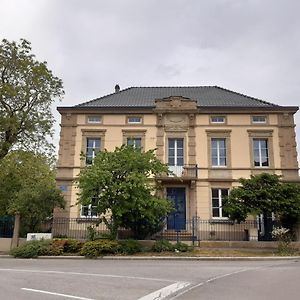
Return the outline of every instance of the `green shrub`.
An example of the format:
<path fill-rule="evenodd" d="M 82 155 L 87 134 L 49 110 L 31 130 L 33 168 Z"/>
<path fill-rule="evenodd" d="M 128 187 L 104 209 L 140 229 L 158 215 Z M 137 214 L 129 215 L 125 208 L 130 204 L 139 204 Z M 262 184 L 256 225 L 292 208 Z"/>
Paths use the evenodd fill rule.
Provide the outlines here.
<path fill-rule="evenodd" d="M 76 253 L 80 252 L 81 249 L 84 243 L 74 239 L 55 239 L 54 241 L 53 239 L 53 244 L 54 244 L 63 248 L 63 252 L 66 253 Z"/>
<path fill-rule="evenodd" d="M 172 245 L 169 241 L 165 240 L 159 240 L 154 243 L 152 247 L 152 251 L 156 252 L 173 251 L 174 251 L 174 245 Z"/>
<path fill-rule="evenodd" d="M 134 240 L 125 240 L 118 243 L 120 244 L 120 248 L 119 252 L 125 254 L 134 254 L 142 251 L 142 247 L 140 243 L 138 241 Z"/>
<path fill-rule="evenodd" d="M 189 246 L 186 244 L 181 242 L 177 242 L 174 246 L 174 247 L 175 252 L 176 250 L 180 252 L 185 252 L 189 251 Z"/>
<path fill-rule="evenodd" d="M 91 258 L 99 256 L 106 254 L 113 254 L 117 253 L 120 249 L 120 246 L 118 242 L 110 240 L 98 240 L 94 241 L 89 241 L 84 244 L 80 252 L 81 255 Z"/>
<path fill-rule="evenodd" d="M 74 239 L 67 239 L 65 244 L 64 247 L 64 252 L 67 253 L 76 253 L 80 252 L 81 249 L 84 243 Z"/>
<path fill-rule="evenodd" d="M 10 251 L 10 254 L 15 257 L 24 258 L 34 258 L 39 256 L 43 256 L 47 255 L 52 256 L 60 255 L 63 253 L 63 249 L 64 248 L 59 245 L 55 245 L 52 240 L 42 240 L 38 241 L 30 241 L 15 248 Z"/>

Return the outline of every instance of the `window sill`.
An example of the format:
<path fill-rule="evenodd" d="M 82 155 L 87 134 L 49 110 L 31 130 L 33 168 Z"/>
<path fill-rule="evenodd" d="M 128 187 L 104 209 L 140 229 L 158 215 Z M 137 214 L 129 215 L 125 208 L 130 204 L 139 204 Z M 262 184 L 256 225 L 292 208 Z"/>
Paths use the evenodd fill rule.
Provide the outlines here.
<path fill-rule="evenodd" d="M 254 166 L 255 169 L 268 169 L 271 167 L 269 166 Z"/>
<path fill-rule="evenodd" d="M 212 169 L 228 169 L 228 166 L 211 166 Z"/>

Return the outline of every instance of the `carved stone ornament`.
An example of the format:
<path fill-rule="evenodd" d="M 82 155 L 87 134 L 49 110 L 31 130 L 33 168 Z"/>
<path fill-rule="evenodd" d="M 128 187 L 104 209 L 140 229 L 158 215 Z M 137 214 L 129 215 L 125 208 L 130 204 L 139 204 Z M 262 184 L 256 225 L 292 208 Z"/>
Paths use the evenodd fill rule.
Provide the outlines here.
<path fill-rule="evenodd" d="M 170 114 L 166 115 L 166 124 L 187 124 L 187 116 L 182 114 Z"/>
<path fill-rule="evenodd" d="M 167 98 L 159 99 L 155 100 L 156 108 L 156 110 L 170 111 L 174 111 L 197 110 L 197 103 L 196 101 L 189 98 L 187 98 L 179 96 L 172 96 Z"/>
<path fill-rule="evenodd" d="M 188 126 L 172 125 L 165 125 L 165 131 L 168 132 L 186 132 L 188 130 Z"/>

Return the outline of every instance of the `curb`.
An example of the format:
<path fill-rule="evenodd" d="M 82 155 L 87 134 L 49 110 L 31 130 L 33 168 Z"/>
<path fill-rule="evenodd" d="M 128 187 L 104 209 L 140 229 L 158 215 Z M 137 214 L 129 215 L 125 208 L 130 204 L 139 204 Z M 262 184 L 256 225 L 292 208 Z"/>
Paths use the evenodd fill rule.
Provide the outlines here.
<path fill-rule="evenodd" d="M 276 256 L 264 257 L 260 256 L 254 257 L 184 257 L 162 256 L 105 256 L 99 257 L 94 259 L 101 260 L 167 260 L 190 261 L 249 261 L 278 260 L 300 260 L 300 256 Z M 39 256 L 38 259 L 77 259 L 75 260 L 82 259 L 87 259 L 82 256 Z M 8 258 L 13 259 L 13 257 L 9 255 L 0 255 L 0 259 L 3 258 Z"/>

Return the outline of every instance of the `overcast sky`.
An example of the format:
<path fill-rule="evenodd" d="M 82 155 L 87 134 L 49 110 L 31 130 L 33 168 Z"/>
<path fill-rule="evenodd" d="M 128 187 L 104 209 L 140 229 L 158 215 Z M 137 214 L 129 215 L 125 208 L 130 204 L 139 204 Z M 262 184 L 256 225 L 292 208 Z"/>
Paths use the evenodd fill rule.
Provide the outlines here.
<path fill-rule="evenodd" d="M 50 69 L 63 80 L 66 93 L 64 99 L 59 105 L 74 105 L 113 92 L 116 82 L 122 89 L 131 86 L 216 85 L 281 105 L 298 106 L 300 102 L 300 1 L 296 0 L 176 0 L 41 0 L 0 0 L 0 38 L 6 38 L 11 41 L 26 37 L 32 44 L 32 48 L 38 59 L 47 61 Z M 300 113 L 296 113 L 298 152 L 300 152 Z M 58 143 L 58 126 L 54 143 Z M 55 116 L 59 124 L 59 115 L 55 111 Z"/>

